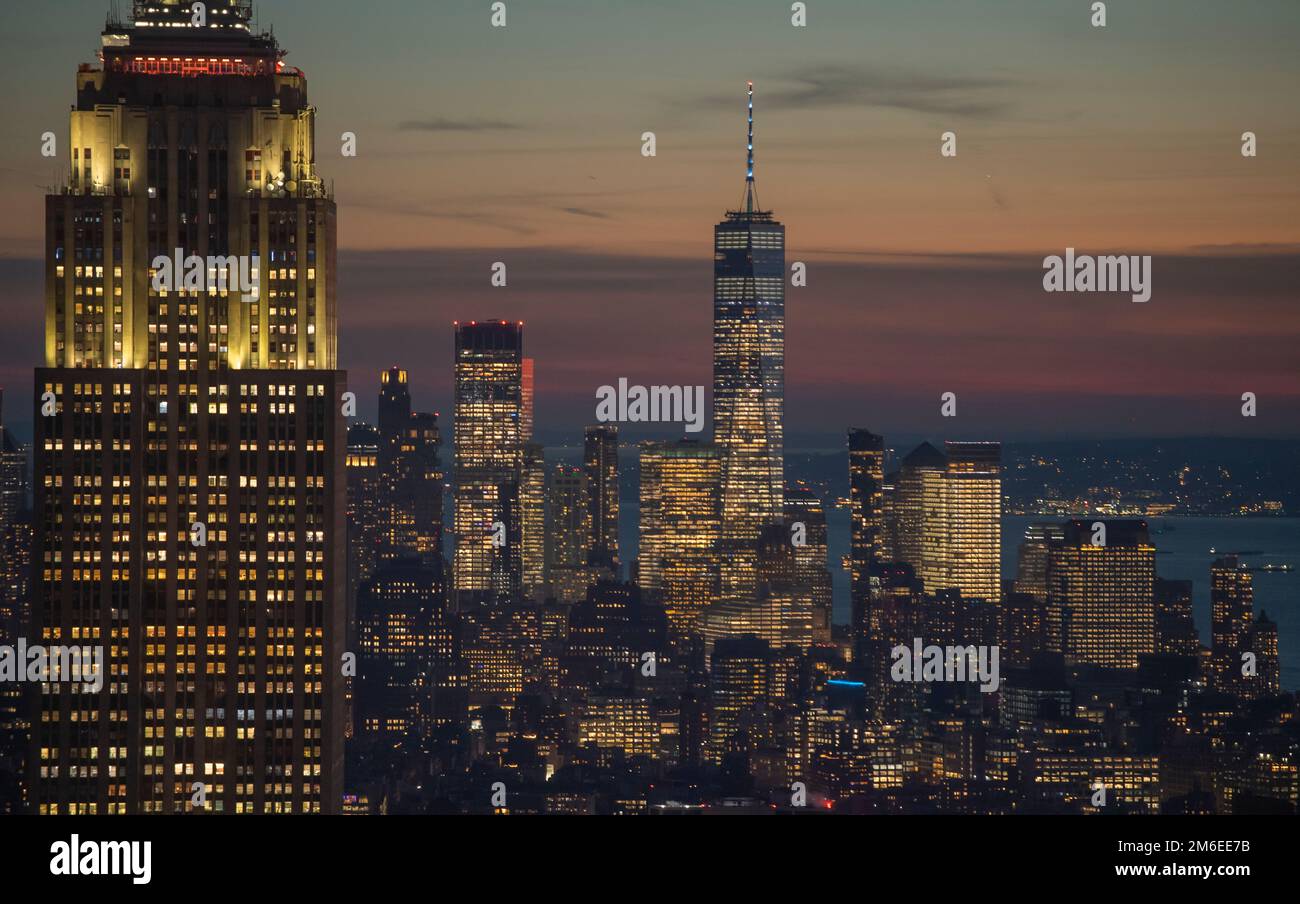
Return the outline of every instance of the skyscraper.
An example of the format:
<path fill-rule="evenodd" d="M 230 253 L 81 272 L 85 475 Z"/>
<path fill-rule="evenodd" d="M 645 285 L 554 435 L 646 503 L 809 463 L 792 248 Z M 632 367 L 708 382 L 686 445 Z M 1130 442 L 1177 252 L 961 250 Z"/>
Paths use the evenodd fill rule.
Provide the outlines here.
<path fill-rule="evenodd" d="M 583 469 L 560 464 L 556 466 L 551 476 L 549 491 L 549 510 L 547 534 L 547 582 L 551 595 L 564 602 L 576 602 L 586 598 L 589 573 L 588 564 L 590 552 L 591 525 L 588 477 Z"/>
<path fill-rule="evenodd" d="M 827 567 L 829 554 L 829 534 L 825 511 L 820 498 L 809 488 L 802 486 L 785 487 L 785 521 L 779 528 L 785 544 L 791 548 L 795 565 L 794 583 L 810 597 L 812 603 L 813 637 L 815 642 L 830 643 L 832 631 L 832 575 Z M 759 571 L 761 586 L 763 576 L 763 558 L 760 554 Z"/>
<path fill-rule="evenodd" d="M 544 448 L 540 443 L 527 442 L 524 446 L 521 474 L 520 504 L 521 514 L 520 564 L 522 589 L 525 596 L 534 599 L 540 599 L 545 592 L 546 570 L 546 474 Z"/>
<path fill-rule="evenodd" d="M 1253 575 L 1236 555 L 1217 558 L 1211 566 L 1211 683 L 1216 689 L 1235 696 L 1244 696 L 1248 682 L 1243 674 L 1243 653 L 1254 653 L 1249 643 L 1254 615 Z"/>
<path fill-rule="evenodd" d="M 617 424 L 588 426 L 584 432 L 584 469 L 588 480 L 591 538 L 590 546 L 597 560 L 606 561 L 616 567 L 619 561 L 619 498 L 618 431 Z"/>
<path fill-rule="evenodd" d="M 719 490 L 722 461 L 718 448 L 688 440 L 676 442 L 645 442 L 640 447 L 640 546 L 638 558 L 639 586 L 645 595 L 662 603 L 671 629 L 679 636 L 695 629 L 700 612 L 719 597 L 719 540 L 723 526 Z"/>
<path fill-rule="evenodd" d="M 494 602 L 513 599 L 522 591 L 520 493 L 525 438 L 523 376 L 523 323 L 496 321 L 456 323 L 455 340 L 454 486 L 454 533 L 453 583 L 459 608 L 474 602 Z"/>
<path fill-rule="evenodd" d="M 713 439 L 723 454 L 722 495 L 724 541 L 724 597 L 743 599 L 753 594 L 756 559 L 755 547 L 761 528 L 780 519 L 783 513 L 784 293 L 784 226 L 758 205 L 754 184 L 753 93 L 750 82 L 748 97 L 748 134 L 745 190 L 740 209 L 729 211 L 714 230 Z"/>
<path fill-rule="evenodd" d="M 362 736 L 381 736 L 399 743 L 427 737 L 433 729 L 463 718 L 465 703 L 465 677 L 447 603 L 441 565 L 430 565 L 413 556 L 393 559 L 380 565 L 360 590 L 357 610 L 358 632 L 358 672 L 356 696 L 357 733 Z"/>
<path fill-rule="evenodd" d="M 1093 541 L 1102 537 L 1088 520 L 1066 521 L 1063 539 L 1051 543 L 1047 573 L 1047 637 L 1050 650 L 1062 653 L 1069 662 L 1116 668 L 1137 668 L 1139 655 L 1156 652 L 1155 553 L 1145 521 L 1106 520 L 1104 544 Z"/>
<path fill-rule="evenodd" d="M 885 445 L 883 437 L 864 429 L 856 428 L 848 430 L 850 493 L 850 541 L 851 591 L 855 598 L 865 596 L 869 591 L 867 578 L 870 567 L 874 562 L 882 561 L 885 547 L 884 476 Z"/>
<path fill-rule="evenodd" d="M 898 480 L 895 504 L 899 558 L 913 566 L 927 593 L 956 588 L 964 597 L 995 602 L 1000 598 L 1001 490 L 1000 444 L 987 442 L 947 442 L 945 455 L 928 443 L 921 444 L 904 459 Z"/>
<path fill-rule="evenodd" d="M 441 441 L 437 413 L 413 412 L 407 371 L 395 366 L 381 373 L 381 385 L 378 402 L 379 466 L 378 505 L 380 512 L 378 557 L 384 559 L 415 555 L 440 568 L 441 563 L 432 560 L 441 557 L 443 477 L 439 456 Z"/>
<path fill-rule="evenodd" d="M 800 563 L 800 549 L 792 544 L 790 530 L 785 524 L 766 525 L 759 541 L 756 594 L 753 600 L 723 599 L 707 607 L 698 619 L 698 631 L 704 639 L 706 655 L 711 655 L 719 640 L 750 635 L 760 638 L 774 650 L 792 647 L 804 652 L 816 641 L 829 639 L 829 624 L 823 620 L 828 613 L 817 611 L 822 600 L 815 598 L 814 582 L 808 580 L 806 563 Z"/>
<path fill-rule="evenodd" d="M 1041 602 L 1046 599 L 1047 587 L 1047 572 L 1048 556 L 1051 545 L 1064 539 L 1064 528 L 1060 523 L 1050 522 L 1046 523 L 1032 523 L 1026 526 L 1023 540 L 1018 548 L 1017 575 L 1015 582 L 1015 591 L 1032 595 Z"/>
<path fill-rule="evenodd" d="M 4 425 L 4 390 L 0 387 L 0 631 L 7 619 L 10 628 L 16 628 L 28 618 L 31 528 L 28 506 L 28 450 L 16 441 L 11 431 Z"/>
<path fill-rule="evenodd" d="M 28 449 L 16 441 L 11 431 L 5 426 L 2 389 L 0 389 L 0 644 L 11 645 L 27 635 L 30 625 L 30 587 L 32 540 L 32 519 L 28 504 Z M 29 751 L 30 712 L 24 701 L 27 689 L 20 683 L 0 682 L 0 814 L 21 813 L 23 802 L 21 779 Z"/>
<path fill-rule="evenodd" d="M 942 482 L 947 463 L 944 455 L 928 442 L 924 442 L 903 457 L 898 474 L 894 504 L 895 531 L 897 536 L 896 558 L 913 566 L 917 578 L 924 580 L 925 562 L 937 562 L 939 546 L 942 541 L 943 491 Z"/>
<path fill-rule="evenodd" d="M 996 603 L 1001 595 L 1000 559 L 1001 555 L 1002 484 L 1001 479 L 1001 444 L 994 442 L 951 442 L 946 442 L 947 466 L 944 476 L 944 507 L 943 542 L 936 587 L 958 589 L 963 597 Z M 929 575 L 922 575 L 929 589 Z"/>
<path fill-rule="evenodd" d="M 209 1 L 202 24 L 177 0 L 140 1 L 129 23 L 110 22 L 102 38 L 101 67 L 80 66 L 70 125 L 70 180 L 46 198 L 46 366 L 36 371 L 36 538 L 39 566 L 33 629 L 45 644 L 72 638 L 103 646 L 107 675 L 98 695 L 82 684 L 46 683 L 39 697 L 29 768 L 30 803 L 39 814 L 152 813 L 190 810 L 200 788 L 209 812 L 336 812 L 341 800 L 343 717 L 340 669 L 344 628 L 344 375 L 336 369 L 335 206 L 315 168 L 314 117 L 303 72 L 287 66 L 273 36 L 251 32 L 251 5 L 245 0 Z M 162 260 L 205 259 L 169 280 Z M 234 268 L 252 280 L 234 289 L 219 275 Z"/>

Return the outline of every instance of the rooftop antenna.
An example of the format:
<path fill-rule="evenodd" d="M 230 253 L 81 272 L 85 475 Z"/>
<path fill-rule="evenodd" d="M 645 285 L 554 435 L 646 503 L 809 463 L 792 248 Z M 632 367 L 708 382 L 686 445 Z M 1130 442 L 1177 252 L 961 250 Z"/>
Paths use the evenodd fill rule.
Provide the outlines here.
<path fill-rule="evenodd" d="M 747 81 L 747 119 L 748 123 L 747 152 L 746 195 L 745 211 L 752 214 L 756 208 L 755 200 L 754 173 L 754 146 L 753 123 L 753 81 Z"/>

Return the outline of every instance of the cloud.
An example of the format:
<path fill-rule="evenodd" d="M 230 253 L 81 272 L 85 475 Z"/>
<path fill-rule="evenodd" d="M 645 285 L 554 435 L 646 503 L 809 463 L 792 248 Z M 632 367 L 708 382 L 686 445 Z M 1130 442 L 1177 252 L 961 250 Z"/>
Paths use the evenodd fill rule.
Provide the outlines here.
<path fill-rule="evenodd" d="M 845 106 L 888 108 L 918 113 L 965 117 L 998 116 L 1013 106 L 1005 93 L 1021 84 L 1016 80 L 1007 78 L 925 74 L 901 67 L 873 65 L 826 64 L 789 71 L 782 80 L 790 86 L 773 90 L 761 89 L 757 95 L 759 105 L 776 109 L 816 109 Z M 736 105 L 735 95 L 710 95 L 695 102 L 709 106 Z"/>
<path fill-rule="evenodd" d="M 440 117 L 426 119 L 405 120 L 398 123 L 397 128 L 404 131 L 481 133 L 482 132 L 516 130 L 523 128 L 520 124 L 497 120 L 472 119 L 458 120 Z"/>
<path fill-rule="evenodd" d="M 565 207 L 560 208 L 563 212 L 578 216 L 602 219 L 611 219 L 610 215 L 602 212 L 578 207 Z"/>

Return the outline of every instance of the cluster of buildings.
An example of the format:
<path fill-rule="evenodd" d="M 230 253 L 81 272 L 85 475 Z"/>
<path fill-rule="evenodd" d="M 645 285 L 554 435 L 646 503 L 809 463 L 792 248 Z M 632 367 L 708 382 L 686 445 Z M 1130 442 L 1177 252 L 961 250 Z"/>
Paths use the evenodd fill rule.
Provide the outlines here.
<path fill-rule="evenodd" d="M 1190 584 L 1161 580 L 1143 521 L 1038 523 L 1024 536 L 1015 580 L 1001 578 L 1002 460 L 997 442 L 923 444 L 896 462 L 881 435 L 849 430 L 851 619 L 834 622 L 825 501 L 786 474 L 784 460 L 784 226 L 756 201 L 751 88 L 745 195 L 714 229 L 712 438 L 621 444 L 616 422 L 586 428 L 581 464 L 549 462 L 533 431 L 534 366 L 516 320 L 461 321 L 454 325 L 454 409 L 447 453 L 438 414 L 414 411 L 406 370 L 382 373 L 376 425 L 362 424 L 338 363 L 334 201 L 315 168 L 314 106 L 272 37 L 253 33 L 245 0 L 211 3 L 202 26 L 181 3 L 140 0 L 131 22 L 104 30 L 100 66 L 78 70 L 68 185 L 47 198 L 46 365 L 37 370 L 30 511 L 25 457 L 0 429 L 1 622 L 8 637 L 104 648 L 102 688 L 51 679 L 0 693 L 0 807 L 44 814 L 406 812 L 1294 812 L 1300 797 L 1296 698 L 1279 693 L 1276 625 L 1254 610 L 1250 570 L 1231 556 L 1212 565 L 1213 646 L 1203 649 L 1193 625 Z M 203 256 L 255 256 L 261 280 L 255 299 L 213 285 L 156 288 L 150 262 L 177 249 Z M 900 681 L 898 652 L 933 646 L 994 666 L 983 685 L 944 672 Z M 624 470 L 635 467 L 636 550 L 620 545 Z"/>

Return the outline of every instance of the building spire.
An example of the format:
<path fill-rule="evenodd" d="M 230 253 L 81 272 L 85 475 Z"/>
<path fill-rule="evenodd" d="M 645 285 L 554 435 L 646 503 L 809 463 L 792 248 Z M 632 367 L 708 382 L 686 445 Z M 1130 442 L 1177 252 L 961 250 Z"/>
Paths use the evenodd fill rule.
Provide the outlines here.
<path fill-rule="evenodd" d="M 753 124 L 753 81 L 748 81 L 747 86 L 747 117 L 748 123 L 747 156 L 746 187 L 745 209 L 746 213 L 752 213 L 757 208 L 754 189 L 754 147 Z"/>

